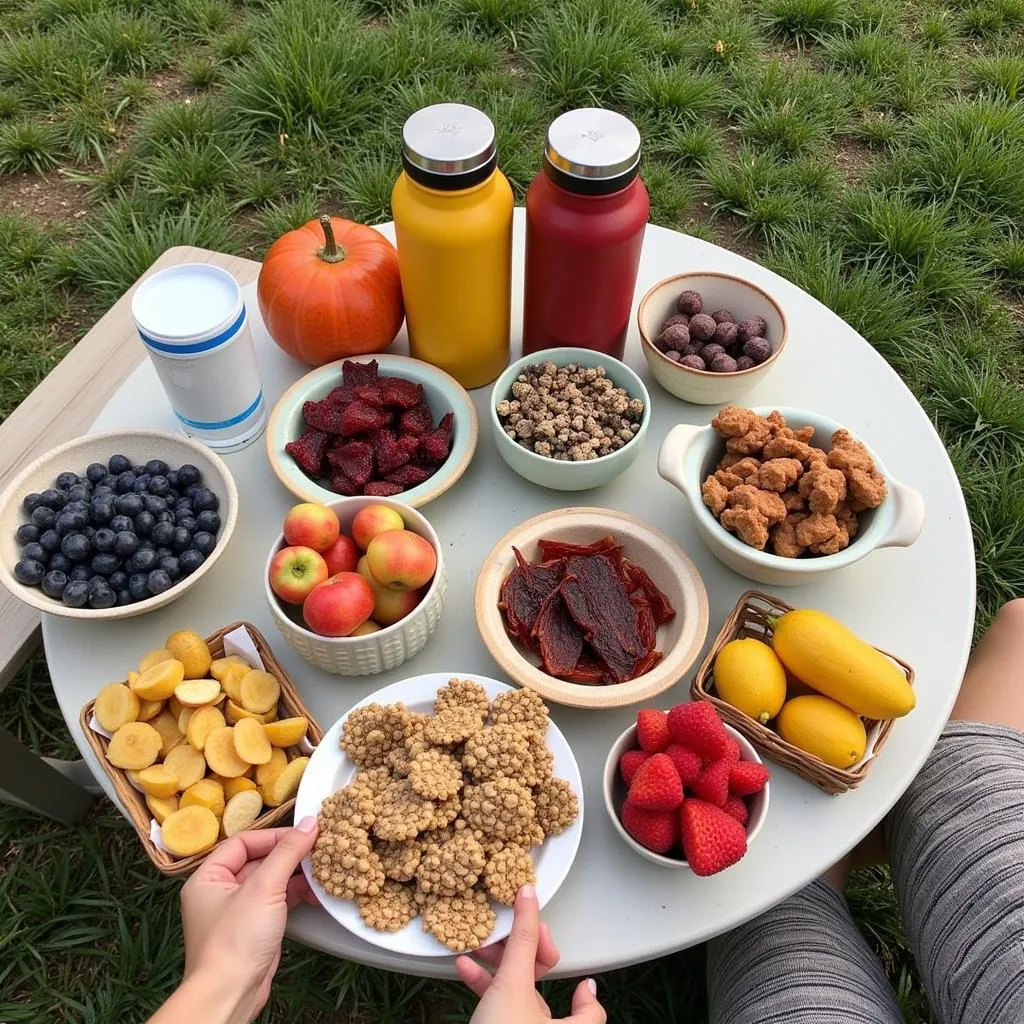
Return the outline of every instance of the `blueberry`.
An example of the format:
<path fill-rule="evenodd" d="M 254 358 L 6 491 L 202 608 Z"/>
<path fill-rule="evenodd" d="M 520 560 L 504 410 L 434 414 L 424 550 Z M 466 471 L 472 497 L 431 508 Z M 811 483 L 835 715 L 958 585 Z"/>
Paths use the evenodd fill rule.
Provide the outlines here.
<path fill-rule="evenodd" d="M 100 484 L 94 488 L 92 497 L 94 501 L 102 499 L 111 499 L 116 495 L 116 491 L 115 487 L 111 487 L 104 484 Z"/>
<path fill-rule="evenodd" d="M 148 537 L 151 533 L 155 523 L 154 515 L 148 511 L 143 511 L 134 518 L 135 532 L 140 537 Z"/>
<path fill-rule="evenodd" d="M 155 551 L 144 549 L 139 549 L 126 560 L 126 570 L 131 573 L 147 573 L 153 570 L 159 561 Z"/>
<path fill-rule="evenodd" d="M 151 594 L 156 595 L 163 593 L 172 587 L 173 583 L 170 577 L 166 571 L 157 569 L 149 573 L 147 580 L 147 588 Z"/>
<path fill-rule="evenodd" d="M 27 585 L 34 586 L 38 586 L 44 577 L 45 567 L 41 562 L 28 558 L 24 558 L 15 564 L 14 571 L 15 578 L 20 582 Z"/>
<path fill-rule="evenodd" d="M 197 529 L 197 519 L 191 514 L 185 513 L 184 510 L 180 514 L 176 514 L 175 521 L 175 525 L 193 532 Z"/>
<path fill-rule="evenodd" d="M 205 555 L 210 555 L 216 546 L 216 538 L 210 533 L 203 531 L 199 531 L 193 534 L 191 547 Z"/>
<path fill-rule="evenodd" d="M 109 524 L 110 529 L 116 533 L 121 532 L 126 530 L 130 531 L 134 531 L 134 524 L 132 519 L 125 515 L 115 515 Z"/>
<path fill-rule="evenodd" d="M 121 494 L 126 494 L 133 491 L 135 480 L 135 474 L 130 471 L 124 471 L 117 476 L 117 491 Z"/>
<path fill-rule="evenodd" d="M 38 542 L 31 542 L 23 546 L 21 554 L 22 559 L 37 561 L 45 565 L 49 558 L 49 552 Z"/>
<path fill-rule="evenodd" d="M 185 490 L 185 496 L 191 501 L 198 492 L 203 489 L 200 483 L 196 482 L 189 485 Z"/>
<path fill-rule="evenodd" d="M 60 599 L 64 590 L 68 583 L 68 579 L 66 575 L 63 571 L 50 570 L 42 578 L 41 586 L 44 593 L 49 597 L 56 599 Z"/>
<path fill-rule="evenodd" d="M 167 503 L 165 498 L 156 495 L 146 494 L 141 497 L 144 510 L 154 515 L 167 510 Z"/>
<path fill-rule="evenodd" d="M 166 557 L 172 557 L 174 554 L 170 547 L 162 546 L 154 549 L 157 555 L 158 559 Z"/>
<path fill-rule="evenodd" d="M 194 572 L 202 565 L 205 560 L 205 556 L 198 551 L 191 549 L 182 553 L 179 558 L 179 562 L 183 575 L 187 576 Z"/>
<path fill-rule="evenodd" d="M 80 478 L 75 473 L 68 471 L 63 471 L 55 479 L 54 487 L 63 491 L 67 491 L 72 486 L 78 483 Z"/>
<path fill-rule="evenodd" d="M 174 529 L 170 547 L 176 552 L 182 552 L 192 546 L 192 533 L 184 527 L 179 526 Z"/>
<path fill-rule="evenodd" d="M 102 577 L 106 577 L 120 569 L 122 564 L 121 558 L 115 554 L 111 553 L 101 553 L 93 556 L 90 563 L 93 572 Z"/>
<path fill-rule="evenodd" d="M 88 558 L 92 552 L 92 544 L 82 533 L 71 533 L 64 536 L 61 547 L 62 553 L 73 561 L 81 561 Z"/>
<path fill-rule="evenodd" d="M 110 574 L 109 579 L 110 585 L 115 591 L 127 588 L 128 582 L 128 574 L 120 569 Z"/>
<path fill-rule="evenodd" d="M 58 550 L 49 559 L 48 567 L 50 571 L 60 571 L 66 573 L 70 573 L 74 567 L 74 563 Z"/>
<path fill-rule="evenodd" d="M 150 596 L 147 586 L 147 574 L 141 573 L 135 573 L 129 579 L 128 588 L 130 593 L 134 600 L 142 600 Z"/>
<path fill-rule="evenodd" d="M 100 526 L 108 524 L 113 518 L 115 514 L 115 507 L 113 502 L 109 500 L 94 498 L 89 510 L 89 518 L 93 525 Z"/>
<path fill-rule="evenodd" d="M 70 607 L 77 608 L 84 607 L 88 601 L 90 591 L 88 582 L 83 579 L 71 579 L 67 584 L 62 594 L 62 600 L 64 604 Z"/>
<path fill-rule="evenodd" d="M 87 582 L 91 579 L 93 574 L 91 568 L 88 566 L 80 564 L 75 566 L 69 573 L 67 573 L 69 581 L 83 581 Z"/>
<path fill-rule="evenodd" d="M 154 543 L 158 546 L 167 546 L 171 543 L 174 533 L 174 527 L 171 523 L 158 521 L 154 526 L 151 532 L 151 536 Z"/>
<path fill-rule="evenodd" d="M 190 497 L 182 496 L 174 504 L 174 510 L 177 511 L 182 509 L 192 511 L 192 502 Z"/>
<path fill-rule="evenodd" d="M 63 538 L 70 533 L 82 531 L 88 525 L 88 521 L 87 517 L 84 513 L 76 511 L 65 511 L 57 517 L 55 525 L 56 532 Z"/>
<path fill-rule="evenodd" d="M 86 525 L 81 532 L 91 543 L 93 541 L 96 533 L 96 528 L 90 525 Z"/>
<path fill-rule="evenodd" d="M 213 511 L 207 510 L 199 513 L 197 517 L 197 529 L 215 535 L 219 532 L 221 521 L 219 515 Z"/>
<path fill-rule="evenodd" d="M 139 541 L 138 549 L 151 550 L 156 550 L 156 545 L 152 542 L 151 538 L 145 538 Z"/>
<path fill-rule="evenodd" d="M 165 522 L 174 525 L 174 514 L 169 510 L 164 510 L 163 512 L 155 513 L 154 516 L 156 523 Z"/>
<path fill-rule="evenodd" d="M 31 520 L 33 524 L 44 530 L 54 527 L 56 519 L 56 513 L 51 509 L 45 506 L 40 505 L 36 505 L 31 512 Z"/>
<path fill-rule="evenodd" d="M 99 484 L 107 474 L 107 467 L 100 463 L 93 463 L 88 466 L 86 472 L 86 478 L 94 485 Z"/>
<path fill-rule="evenodd" d="M 169 485 L 172 490 L 176 490 L 179 485 L 179 478 L 177 470 L 168 470 L 164 475 L 166 476 Z"/>
<path fill-rule="evenodd" d="M 156 459 L 152 459 L 146 463 L 145 468 L 147 472 L 154 476 L 158 475 L 165 476 L 169 470 L 168 464 L 162 460 Z"/>
<path fill-rule="evenodd" d="M 116 604 L 119 606 L 123 606 L 131 604 L 135 600 L 129 589 L 125 588 L 117 590 L 116 597 Z"/>
<path fill-rule="evenodd" d="M 16 532 L 16 537 L 19 543 L 23 545 L 32 542 L 38 541 L 42 532 L 37 526 L 31 523 L 24 523 L 19 526 Z"/>
<path fill-rule="evenodd" d="M 56 511 L 62 510 L 71 498 L 70 492 L 66 493 L 57 489 L 51 488 L 40 493 L 40 503 Z"/>
<path fill-rule="evenodd" d="M 130 459 L 123 455 L 113 455 L 108 461 L 108 468 L 110 473 L 116 476 L 124 472 L 131 470 L 132 466 Z"/>
<path fill-rule="evenodd" d="M 89 585 L 89 594 L 88 601 L 89 607 L 96 609 L 103 609 L 111 607 L 116 603 L 116 593 L 103 578 L 94 578 Z"/>
<path fill-rule="evenodd" d="M 136 477 L 133 489 L 136 494 L 142 494 L 147 492 L 150 485 L 151 477 L 146 473 L 136 476 Z"/>
<path fill-rule="evenodd" d="M 178 486 L 185 487 L 201 482 L 202 477 L 198 468 L 191 464 L 186 463 L 179 467 L 177 471 Z"/>
<path fill-rule="evenodd" d="M 34 512 L 34 510 L 42 504 L 40 494 L 34 492 L 24 496 L 22 502 L 22 506 L 25 512 L 30 515 Z"/>
<path fill-rule="evenodd" d="M 165 476 L 157 475 L 150 478 L 149 489 L 150 493 L 157 496 L 163 496 L 167 494 L 170 489 L 170 485 Z"/>
<path fill-rule="evenodd" d="M 64 513 L 80 513 L 88 517 L 90 506 L 88 502 L 81 500 L 69 501 L 63 510 Z"/>
<path fill-rule="evenodd" d="M 108 528 L 103 527 L 97 530 L 93 538 L 93 546 L 98 553 L 108 553 L 114 550 L 115 537 L 118 535 Z"/>
<path fill-rule="evenodd" d="M 113 547 L 114 553 L 120 557 L 127 557 L 133 554 L 139 549 L 140 541 L 136 534 L 127 531 L 123 531 L 115 535 Z"/>
<path fill-rule="evenodd" d="M 100 483 L 100 486 L 107 487 L 112 492 L 116 492 L 117 482 L 117 474 L 107 474 Z"/>
<path fill-rule="evenodd" d="M 132 493 L 124 494 L 115 499 L 115 507 L 118 513 L 126 516 L 133 517 L 143 511 L 143 500 L 138 494 Z"/>
<path fill-rule="evenodd" d="M 171 488 L 164 497 L 164 499 L 169 507 L 174 507 L 175 505 L 182 497 L 180 493 L 177 489 Z"/>
<path fill-rule="evenodd" d="M 40 534 L 39 541 L 45 551 L 51 554 L 60 550 L 61 542 L 61 535 L 54 529 L 49 529 L 44 531 Z"/>
<path fill-rule="evenodd" d="M 181 576 L 181 569 L 179 559 L 173 556 L 164 556 L 159 559 L 158 568 L 166 572 L 172 580 L 178 580 Z"/>
<path fill-rule="evenodd" d="M 69 488 L 66 493 L 68 501 L 83 501 L 87 502 L 91 499 L 92 493 L 92 488 L 91 484 L 85 483 L 78 483 Z"/>

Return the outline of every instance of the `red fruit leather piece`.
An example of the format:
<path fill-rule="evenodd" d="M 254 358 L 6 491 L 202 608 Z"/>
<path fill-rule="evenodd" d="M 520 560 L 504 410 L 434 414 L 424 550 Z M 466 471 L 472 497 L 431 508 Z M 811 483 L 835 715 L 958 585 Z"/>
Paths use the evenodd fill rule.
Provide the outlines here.
<path fill-rule="evenodd" d="M 363 385 L 355 389 L 355 398 L 375 407 L 376 408 L 382 408 L 387 404 L 384 400 L 382 384 L 378 381 L 377 383 L 370 385 Z"/>
<path fill-rule="evenodd" d="M 357 397 L 356 393 L 357 389 L 351 386 L 342 384 L 335 387 L 329 392 L 324 401 L 340 409 L 352 401 Z"/>
<path fill-rule="evenodd" d="M 548 561 L 552 559 L 591 555 L 619 546 L 612 535 L 608 535 L 590 544 L 584 545 L 541 538 L 538 542 L 538 547 L 542 561 Z"/>
<path fill-rule="evenodd" d="M 643 674 L 652 670 L 663 658 L 663 652 L 655 650 L 650 652 L 647 656 L 639 660 L 634 667 L 631 678 L 636 678 Z"/>
<path fill-rule="evenodd" d="M 345 360 L 342 365 L 342 374 L 343 384 L 355 387 L 374 384 L 378 379 L 378 371 L 379 367 L 376 359 L 365 362 L 361 362 L 350 360 Z"/>
<path fill-rule="evenodd" d="M 367 496 L 373 496 L 388 497 L 401 493 L 404 489 L 401 485 L 387 481 L 370 481 L 364 485 L 362 493 Z"/>
<path fill-rule="evenodd" d="M 357 399 L 345 407 L 340 416 L 339 430 L 335 431 L 345 436 L 374 432 L 386 426 L 389 421 L 389 415 L 386 411 L 376 408 L 361 400 Z"/>
<path fill-rule="evenodd" d="M 591 659 L 585 653 L 571 673 L 563 677 L 565 681 L 586 685 L 600 685 L 606 682 L 606 670 L 604 664 Z"/>
<path fill-rule="evenodd" d="M 532 635 L 538 646 L 545 672 L 557 678 L 562 678 L 574 671 L 582 654 L 584 641 L 583 633 L 568 613 L 561 595 L 561 587 L 565 585 L 564 581 L 560 586 L 551 592 L 541 606 L 534 624 Z"/>
<path fill-rule="evenodd" d="M 320 402 L 308 401 L 303 403 L 302 412 L 303 418 L 308 427 L 330 434 L 340 434 L 341 410 L 335 405 L 325 400 Z"/>
<path fill-rule="evenodd" d="M 631 678 L 638 657 L 624 649 L 615 628 L 601 610 L 592 606 L 579 581 L 573 578 L 563 590 L 563 597 L 570 614 L 584 632 L 585 640 L 605 666 L 607 675 L 613 682 L 624 682 Z"/>
<path fill-rule="evenodd" d="M 285 452 L 292 456 L 296 463 L 307 475 L 315 477 L 320 475 L 324 456 L 330 436 L 325 432 L 314 429 L 309 429 L 297 440 L 289 442 L 285 445 Z"/>
<path fill-rule="evenodd" d="M 400 415 L 399 426 L 400 433 L 404 435 L 408 434 L 418 437 L 428 433 L 434 429 L 433 416 L 427 404 L 421 404 L 405 411 Z"/>
<path fill-rule="evenodd" d="M 401 377 L 384 377 L 379 380 L 384 405 L 404 409 L 412 409 L 421 403 L 423 399 L 423 390 L 422 385 Z"/>
<path fill-rule="evenodd" d="M 388 482 L 400 484 L 405 488 L 411 488 L 423 482 L 433 475 L 435 470 L 431 468 L 425 468 L 406 463 L 385 477 Z"/>
<path fill-rule="evenodd" d="M 411 457 L 405 447 L 400 445 L 395 435 L 389 430 L 385 428 L 374 433 L 370 439 L 372 444 L 379 475 L 385 477 L 409 462 Z"/>
<path fill-rule="evenodd" d="M 643 592 L 638 592 L 630 596 L 630 600 L 637 611 L 637 633 L 648 655 L 654 649 L 656 636 L 656 626 L 653 611 Z"/>
<path fill-rule="evenodd" d="M 360 494 L 362 490 L 361 486 L 349 477 L 343 473 L 337 472 L 331 475 L 329 483 L 330 489 L 336 493 L 346 496 L 352 496 Z"/>
<path fill-rule="evenodd" d="M 403 435 L 398 437 L 397 442 L 398 447 L 407 454 L 411 460 L 417 453 L 419 449 L 419 439 L 413 435 Z"/>
<path fill-rule="evenodd" d="M 660 626 L 673 618 L 677 614 L 668 599 L 653 581 L 645 570 L 634 562 L 627 558 L 623 558 L 620 564 L 631 589 L 640 588 L 648 601 L 653 612 L 655 624 Z"/>
<path fill-rule="evenodd" d="M 542 605 L 547 596 L 559 586 L 564 575 L 564 563 L 560 562 L 550 566 L 532 565 L 524 558 L 519 550 L 512 547 L 518 564 L 506 578 L 502 585 L 498 607 L 505 613 L 509 631 L 525 645 L 530 646 L 532 641 L 533 628 Z"/>
<path fill-rule="evenodd" d="M 350 478 L 357 487 L 361 488 L 373 478 L 374 468 L 373 451 L 370 444 L 364 441 L 353 440 L 333 449 L 328 456 L 329 463 L 337 472 Z"/>
<path fill-rule="evenodd" d="M 449 412 L 444 415 L 436 429 L 422 436 L 420 440 L 420 457 L 429 464 L 439 465 L 446 460 L 451 449 L 453 429 L 453 414 Z"/>

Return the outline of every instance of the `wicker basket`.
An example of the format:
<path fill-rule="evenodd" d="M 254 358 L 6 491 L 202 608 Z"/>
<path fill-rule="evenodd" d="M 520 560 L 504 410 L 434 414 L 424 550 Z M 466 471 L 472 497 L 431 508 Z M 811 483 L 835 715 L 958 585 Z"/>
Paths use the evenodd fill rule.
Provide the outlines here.
<path fill-rule="evenodd" d="M 193 872 L 212 850 L 186 857 L 177 857 L 157 847 L 150 838 L 151 815 L 142 793 L 133 786 L 125 771 L 110 764 L 105 755 L 109 740 L 89 727 L 95 701 L 91 700 L 82 708 L 80 722 L 85 736 L 110 780 L 148 856 L 159 871 L 168 876 L 185 876 Z M 214 658 L 223 656 L 225 635 L 242 626 L 247 630 L 268 672 L 276 678 L 280 685 L 279 709 L 282 717 L 305 717 L 309 723 L 306 738 L 315 747 L 322 739 L 323 731 L 302 700 L 290 678 L 273 654 L 263 635 L 251 623 L 235 622 L 205 639 Z M 294 798 L 278 807 L 267 810 L 252 824 L 251 829 L 261 829 L 284 824 L 290 819 L 294 806 Z M 287 750 L 289 760 L 302 753 L 296 746 Z"/>
<path fill-rule="evenodd" d="M 752 590 L 743 594 L 724 624 L 699 669 L 691 685 L 691 697 L 712 702 L 722 719 L 739 731 L 764 755 L 785 766 L 829 794 L 838 794 L 857 787 L 867 775 L 874 758 L 850 769 L 836 768 L 788 743 L 775 732 L 716 697 L 714 693 L 713 668 L 717 655 L 724 645 L 735 639 L 750 637 L 768 642 L 772 633 L 766 617 L 779 617 L 794 608 L 781 600 Z M 893 719 L 879 721 L 866 720 L 865 724 L 876 757 L 887 741 L 893 725 Z M 914 670 L 910 665 L 894 655 L 876 648 L 900 667 L 911 686 L 914 680 Z"/>

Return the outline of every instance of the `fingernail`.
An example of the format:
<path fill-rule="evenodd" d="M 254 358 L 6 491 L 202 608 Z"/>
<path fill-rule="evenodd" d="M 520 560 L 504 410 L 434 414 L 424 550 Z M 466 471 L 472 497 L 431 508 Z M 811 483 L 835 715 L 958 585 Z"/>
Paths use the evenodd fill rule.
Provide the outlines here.
<path fill-rule="evenodd" d="M 536 895 L 534 887 L 528 884 L 523 886 L 519 890 L 519 896 L 525 899 L 533 899 Z"/>
<path fill-rule="evenodd" d="M 317 823 L 316 817 L 312 816 L 308 816 L 299 821 L 295 828 L 305 833 L 311 833 L 316 829 Z"/>
<path fill-rule="evenodd" d="M 597 985 L 596 981 L 592 978 L 586 980 L 587 987 L 591 994 L 596 997 L 597 993 Z"/>

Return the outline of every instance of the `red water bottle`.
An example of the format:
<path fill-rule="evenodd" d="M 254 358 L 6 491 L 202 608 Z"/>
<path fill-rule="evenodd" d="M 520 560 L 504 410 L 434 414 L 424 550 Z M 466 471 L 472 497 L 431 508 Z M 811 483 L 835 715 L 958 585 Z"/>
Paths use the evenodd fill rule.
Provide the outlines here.
<path fill-rule="evenodd" d="M 526 200 L 526 239 L 523 353 L 569 345 L 591 349 L 622 358 L 649 206 L 648 192 L 639 176 L 640 136 L 632 122 L 614 111 L 586 107 L 560 115 L 549 127 L 543 167 L 531 183 Z"/>

